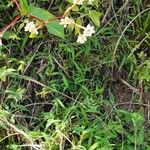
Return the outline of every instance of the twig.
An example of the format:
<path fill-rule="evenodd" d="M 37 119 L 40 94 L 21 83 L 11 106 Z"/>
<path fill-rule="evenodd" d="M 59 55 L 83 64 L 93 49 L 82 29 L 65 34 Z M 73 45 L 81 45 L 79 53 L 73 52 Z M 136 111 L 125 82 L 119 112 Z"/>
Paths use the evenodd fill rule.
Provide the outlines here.
<path fill-rule="evenodd" d="M 101 22 L 102 22 L 102 24 L 105 22 L 106 18 L 109 13 L 111 9 L 112 3 L 113 5 L 113 0 L 111 0 L 108 8 Z"/>
<path fill-rule="evenodd" d="M 35 19 L 43 23 L 45 22 L 41 19 L 35 16 L 31 15 L 30 16 L 30 17 Z"/>
<path fill-rule="evenodd" d="M 56 17 L 47 21 L 43 21 L 43 23 L 38 26 L 37 29 L 41 29 L 43 27 L 47 24 L 52 22 L 53 21 L 63 18 L 65 17 L 63 16 L 58 16 L 60 17 Z"/>
<path fill-rule="evenodd" d="M 8 25 L 1 31 L 0 32 L 0 37 L 2 37 L 5 32 L 11 27 L 15 24 L 16 24 L 16 22 L 23 16 L 20 15 L 18 16 Z"/>
<path fill-rule="evenodd" d="M 137 89 L 125 81 L 126 80 L 120 79 L 122 82 L 123 83 L 132 90 L 134 91 L 132 92 L 134 92 L 138 95 L 140 96 L 141 95 L 139 91 L 139 89 Z"/>

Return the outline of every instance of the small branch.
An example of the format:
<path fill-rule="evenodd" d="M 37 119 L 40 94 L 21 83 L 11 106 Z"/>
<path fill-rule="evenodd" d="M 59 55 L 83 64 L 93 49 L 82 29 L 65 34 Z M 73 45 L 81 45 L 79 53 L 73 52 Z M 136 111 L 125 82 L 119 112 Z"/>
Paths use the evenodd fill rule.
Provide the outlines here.
<path fill-rule="evenodd" d="M 54 18 L 47 21 L 45 22 L 48 23 L 49 23 L 56 20 L 64 18 L 64 14 L 63 16 L 59 16 Z"/>
<path fill-rule="evenodd" d="M 6 124 L 7 126 L 11 128 L 15 131 L 20 134 L 27 140 L 32 143 L 33 143 L 32 140 L 33 139 L 29 137 L 24 131 L 19 129 L 8 121 L 7 119 L 0 119 L 0 120 Z"/>
<path fill-rule="evenodd" d="M 110 12 L 112 4 L 113 4 L 113 0 L 111 0 L 107 10 L 101 22 L 103 24 L 106 20 L 107 16 Z"/>
<path fill-rule="evenodd" d="M 30 17 L 35 19 L 43 23 L 46 23 L 44 21 L 39 18 L 35 16 L 30 15 Z"/>
<path fill-rule="evenodd" d="M 122 82 L 124 84 L 128 87 L 135 93 L 140 96 L 140 92 L 139 89 L 137 89 L 128 83 L 124 80 L 120 78 L 120 79 Z"/>
<path fill-rule="evenodd" d="M 56 17 L 47 21 L 44 22 L 37 27 L 37 29 L 41 29 L 43 27 L 47 24 L 59 19 L 64 18 L 64 16 L 58 16 L 60 17 Z"/>
<path fill-rule="evenodd" d="M 18 16 L 8 25 L 1 31 L 0 32 L 0 37 L 2 37 L 5 32 L 17 22 L 22 16 L 20 15 Z"/>

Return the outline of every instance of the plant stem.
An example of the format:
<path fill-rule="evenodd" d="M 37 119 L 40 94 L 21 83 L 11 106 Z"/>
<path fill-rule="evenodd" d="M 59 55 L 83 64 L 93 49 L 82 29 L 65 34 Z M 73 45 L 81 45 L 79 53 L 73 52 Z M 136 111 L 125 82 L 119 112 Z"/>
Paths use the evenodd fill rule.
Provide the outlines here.
<path fill-rule="evenodd" d="M 40 29 L 46 25 L 46 24 L 51 23 L 51 22 L 59 19 L 64 18 L 64 16 L 58 16 L 60 17 L 56 17 L 47 21 L 44 22 L 43 20 L 43 24 L 42 22 L 37 28 L 38 29 Z"/>
<path fill-rule="evenodd" d="M 72 10 L 75 5 L 76 7 L 76 4 L 74 4 L 71 6 L 65 11 L 64 16 L 65 16 Z"/>
<path fill-rule="evenodd" d="M 2 37 L 5 32 L 17 22 L 22 16 L 20 15 L 18 15 L 14 20 L 1 31 L 0 32 L 0 37 Z"/>
<path fill-rule="evenodd" d="M 45 22 L 39 18 L 38 18 L 35 16 L 30 15 L 30 17 L 35 19 L 43 23 Z"/>

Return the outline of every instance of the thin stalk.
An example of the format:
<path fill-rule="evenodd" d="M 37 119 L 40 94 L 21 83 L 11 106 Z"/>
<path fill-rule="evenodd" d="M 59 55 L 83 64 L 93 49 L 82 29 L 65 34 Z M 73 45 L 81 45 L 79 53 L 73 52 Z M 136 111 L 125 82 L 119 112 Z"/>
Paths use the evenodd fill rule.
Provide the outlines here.
<path fill-rule="evenodd" d="M 13 25 L 17 23 L 16 22 L 23 16 L 20 15 L 18 16 L 8 25 L 1 31 L 0 32 L 0 37 L 2 37 L 5 32 L 10 28 L 13 26 L 15 26 Z"/>
<path fill-rule="evenodd" d="M 60 17 L 56 17 L 47 21 L 44 22 L 43 20 L 43 23 L 40 24 L 37 28 L 37 29 L 41 29 L 43 27 L 47 24 L 59 19 L 64 18 L 64 16 L 58 16 Z"/>
<path fill-rule="evenodd" d="M 64 16 L 66 16 L 73 8 L 74 6 L 75 8 L 76 4 L 74 4 L 71 6 L 65 11 Z"/>
<path fill-rule="evenodd" d="M 45 22 L 41 19 L 35 16 L 31 15 L 30 16 L 30 17 L 35 19 L 43 23 Z"/>

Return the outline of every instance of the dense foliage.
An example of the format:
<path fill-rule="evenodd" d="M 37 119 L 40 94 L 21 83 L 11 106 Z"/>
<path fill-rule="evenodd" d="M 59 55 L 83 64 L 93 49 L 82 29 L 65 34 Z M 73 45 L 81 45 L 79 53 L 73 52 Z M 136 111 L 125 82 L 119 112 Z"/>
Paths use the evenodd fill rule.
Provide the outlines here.
<path fill-rule="evenodd" d="M 149 0 L 109 0 L 78 1 L 68 0 L 63 1 L 59 0 L 0 0 L 0 38 L 2 41 L 0 48 L 0 150 L 86 150 L 150 150 L 150 100 L 150 62 L 149 58 L 150 54 L 150 7 Z M 90 29 L 84 41 L 78 38 L 79 35 L 85 35 L 85 30 L 88 26 Z M 66 14 L 73 22 L 66 23 L 64 19 Z M 78 4 L 68 11 L 75 1 Z M 32 28 L 26 26 L 30 21 Z M 8 31 L 4 31 L 9 26 Z"/>

